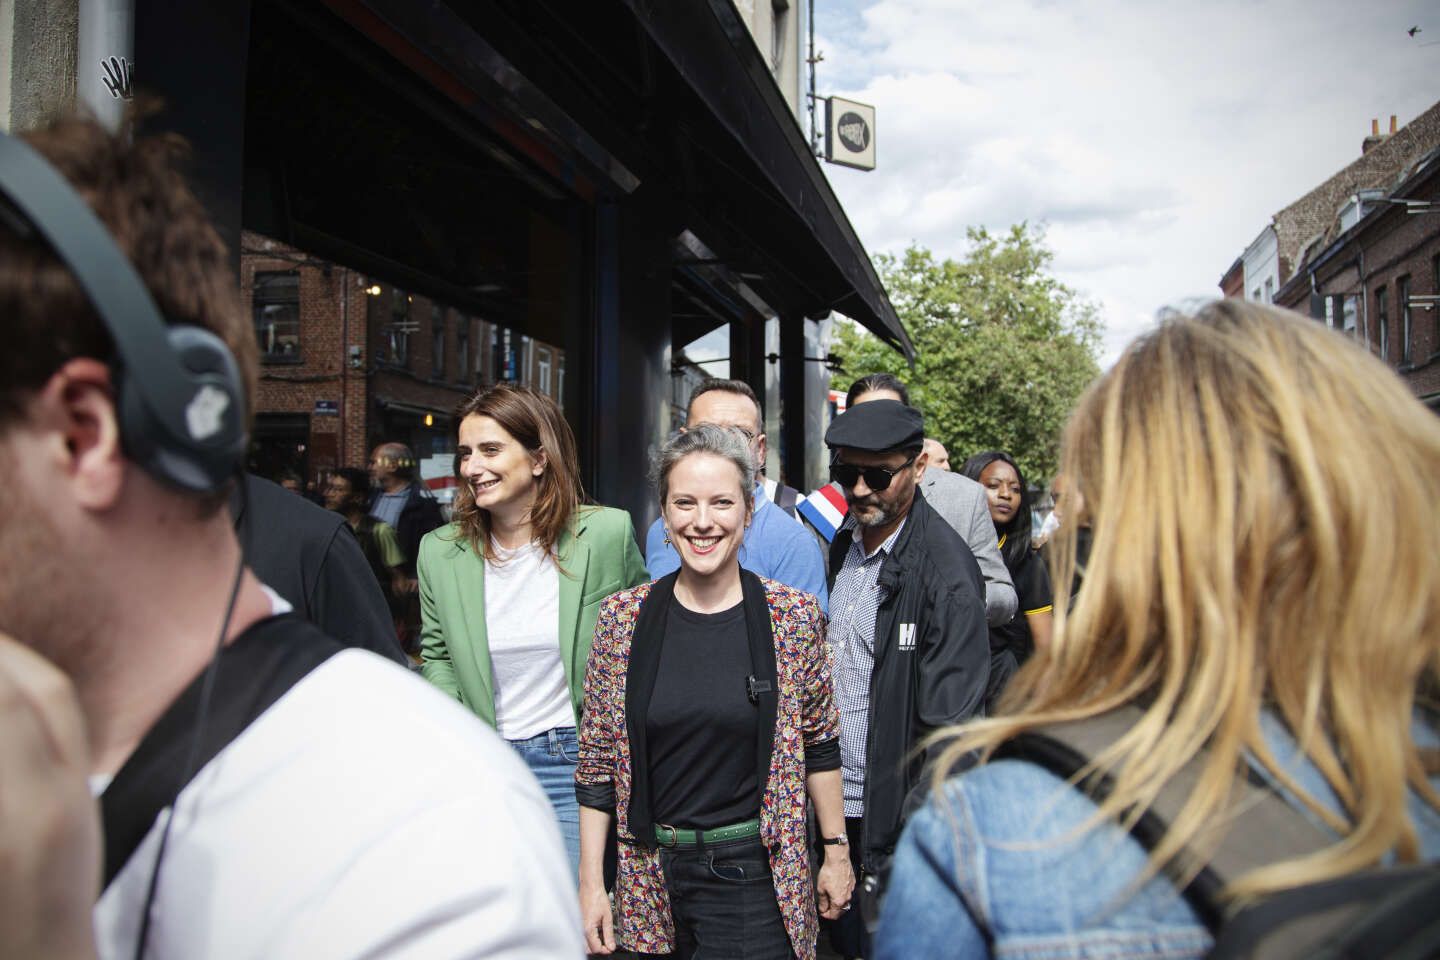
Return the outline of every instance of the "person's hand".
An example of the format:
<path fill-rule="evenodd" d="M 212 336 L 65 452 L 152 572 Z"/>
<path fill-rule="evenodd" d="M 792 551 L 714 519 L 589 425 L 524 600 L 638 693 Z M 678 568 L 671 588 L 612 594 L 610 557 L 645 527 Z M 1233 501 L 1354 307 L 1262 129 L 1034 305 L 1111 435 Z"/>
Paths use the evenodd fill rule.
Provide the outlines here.
<path fill-rule="evenodd" d="M 615 951 L 614 922 L 610 900 L 601 883 L 582 883 L 579 890 L 582 925 L 585 935 L 587 953 L 594 955 L 608 955 Z"/>
<path fill-rule="evenodd" d="M 826 846 L 825 854 L 816 884 L 820 916 L 833 921 L 850 909 L 855 880 L 847 849 L 841 846 Z"/>
<path fill-rule="evenodd" d="M 0 633 L 0 957 L 94 958 L 91 912 L 99 890 L 101 843 L 98 809 L 88 787 L 89 751 L 83 718 L 70 680 L 41 656 Z"/>

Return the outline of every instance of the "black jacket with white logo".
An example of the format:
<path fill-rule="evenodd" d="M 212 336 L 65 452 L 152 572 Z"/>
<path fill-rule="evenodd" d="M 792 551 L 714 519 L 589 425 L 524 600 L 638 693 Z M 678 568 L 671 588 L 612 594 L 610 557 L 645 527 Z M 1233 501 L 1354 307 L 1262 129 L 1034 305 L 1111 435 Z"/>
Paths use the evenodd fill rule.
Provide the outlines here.
<path fill-rule="evenodd" d="M 883 596 L 876 612 L 874 666 L 870 688 L 862 861 L 867 872 L 882 872 L 895 846 L 903 825 L 907 794 L 920 782 L 924 759 L 913 748 L 932 731 L 968 719 L 981 710 L 986 690 L 990 658 L 983 578 L 968 544 L 928 505 L 918 487 L 907 520 L 877 577 Z M 852 543 L 852 528 L 838 531 L 829 548 L 830 590 Z"/>

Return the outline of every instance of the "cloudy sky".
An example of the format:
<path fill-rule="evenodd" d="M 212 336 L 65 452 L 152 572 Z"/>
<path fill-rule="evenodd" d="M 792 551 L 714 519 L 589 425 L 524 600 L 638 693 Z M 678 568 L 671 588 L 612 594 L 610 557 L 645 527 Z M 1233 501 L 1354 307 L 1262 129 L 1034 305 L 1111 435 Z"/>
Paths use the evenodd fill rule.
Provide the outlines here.
<path fill-rule="evenodd" d="M 1057 275 L 1100 305 L 1107 327 L 1102 359 L 1106 362 L 1164 306 L 1192 297 L 1218 295 L 1218 279 L 1276 212 L 1358 156 L 1373 117 L 1386 129 L 1392 113 L 1404 124 L 1440 99 L 1440 6 L 1430 0 L 1199 0 L 815 0 L 820 95 L 842 95 L 877 106 L 878 169 L 868 173 L 825 164 L 827 173 L 868 251 L 901 252 L 912 240 L 952 258 L 963 255 L 968 224 L 1000 230 L 1022 220 L 1045 225 Z"/>

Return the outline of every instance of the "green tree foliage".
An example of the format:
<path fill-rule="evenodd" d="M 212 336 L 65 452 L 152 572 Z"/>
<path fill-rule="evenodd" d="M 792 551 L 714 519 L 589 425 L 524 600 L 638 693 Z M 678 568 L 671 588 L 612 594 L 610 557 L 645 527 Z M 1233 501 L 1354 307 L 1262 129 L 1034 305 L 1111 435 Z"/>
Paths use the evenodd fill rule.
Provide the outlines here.
<path fill-rule="evenodd" d="M 877 270 L 916 348 L 915 369 L 908 369 L 901 355 L 853 323 L 841 323 L 834 351 L 843 358 L 844 372 L 832 376 L 832 388 L 844 391 L 859 376 L 882 371 L 895 374 L 909 385 L 912 402 L 927 415 L 927 434 L 945 442 L 956 468 L 967 457 L 984 449 L 1003 449 L 1015 457 L 1031 483 L 1045 483 L 1056 473 L 1060 432 L 1081 391 L 1098 375 L 1097 355 L 1102 331 L 1096 307 L 1047 273 L 1052 257 L 1041 231 L 1020 223 L 1002 237 L 976 227 L 967 231 L 970 249 L 963 261 L 939 260 L 927 249 L 913 245 L 899 258 L 884 253 L 876 257 Z"/>

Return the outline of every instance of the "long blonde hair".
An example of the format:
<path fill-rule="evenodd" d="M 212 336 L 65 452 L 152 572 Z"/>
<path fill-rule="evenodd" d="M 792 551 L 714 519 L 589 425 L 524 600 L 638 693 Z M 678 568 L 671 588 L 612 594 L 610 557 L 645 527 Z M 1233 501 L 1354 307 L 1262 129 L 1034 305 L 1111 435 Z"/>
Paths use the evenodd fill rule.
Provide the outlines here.
<path fill-rule="evenodd" d="M 1228 892 L 1244 897 L 1353 872 L 1394 853 L 1401 861 L 1416 861 L 1421 848 L 1407 809 L 1407 785 L 1440 808 L 1427 777 L 1437 758 L 1417 750 L 1411 732 L 1418 691 L 1440 677 L 1440 424 L 1382 364 L 1339 334 L 1291 313 L 1225 299 L 1140 337 L 1082 399 L 1065 432 L 1061 459 L 1085 506 L 1054 538 L 1056 596 L 1069 596 L 1075 572 L 1076 519 L 1088 523 L 1094 535 L 1082 585 L 1069 612 L 1058 603 L 1052 652 L 1029 663 L 1010 684 L 997 717 L 959 728 L 941 756 L 940 777 L 971 749 L 987 755 L 1014 734 L 1047 724 L 1096 716 L 1128 703 L 1142 708 L 1143 718 L 1096 761 L 1115 786 L 1097 815 L 1127 823 L 1152 803 L 1162 785 L 1204 749 L 1203 775 L 1151 858 L 1150 874 L 1188 847 L 1207 853 L 1247 751 L 1342 835 L 1341 841 L 1309 857 L 1267 866 L 1240 878 Z M 1275 710 L 1340 799 L 1343 817 L 1326 809 L 1287 775 L 1267 749 L 1258 720 L 1263 707 Z"/>

